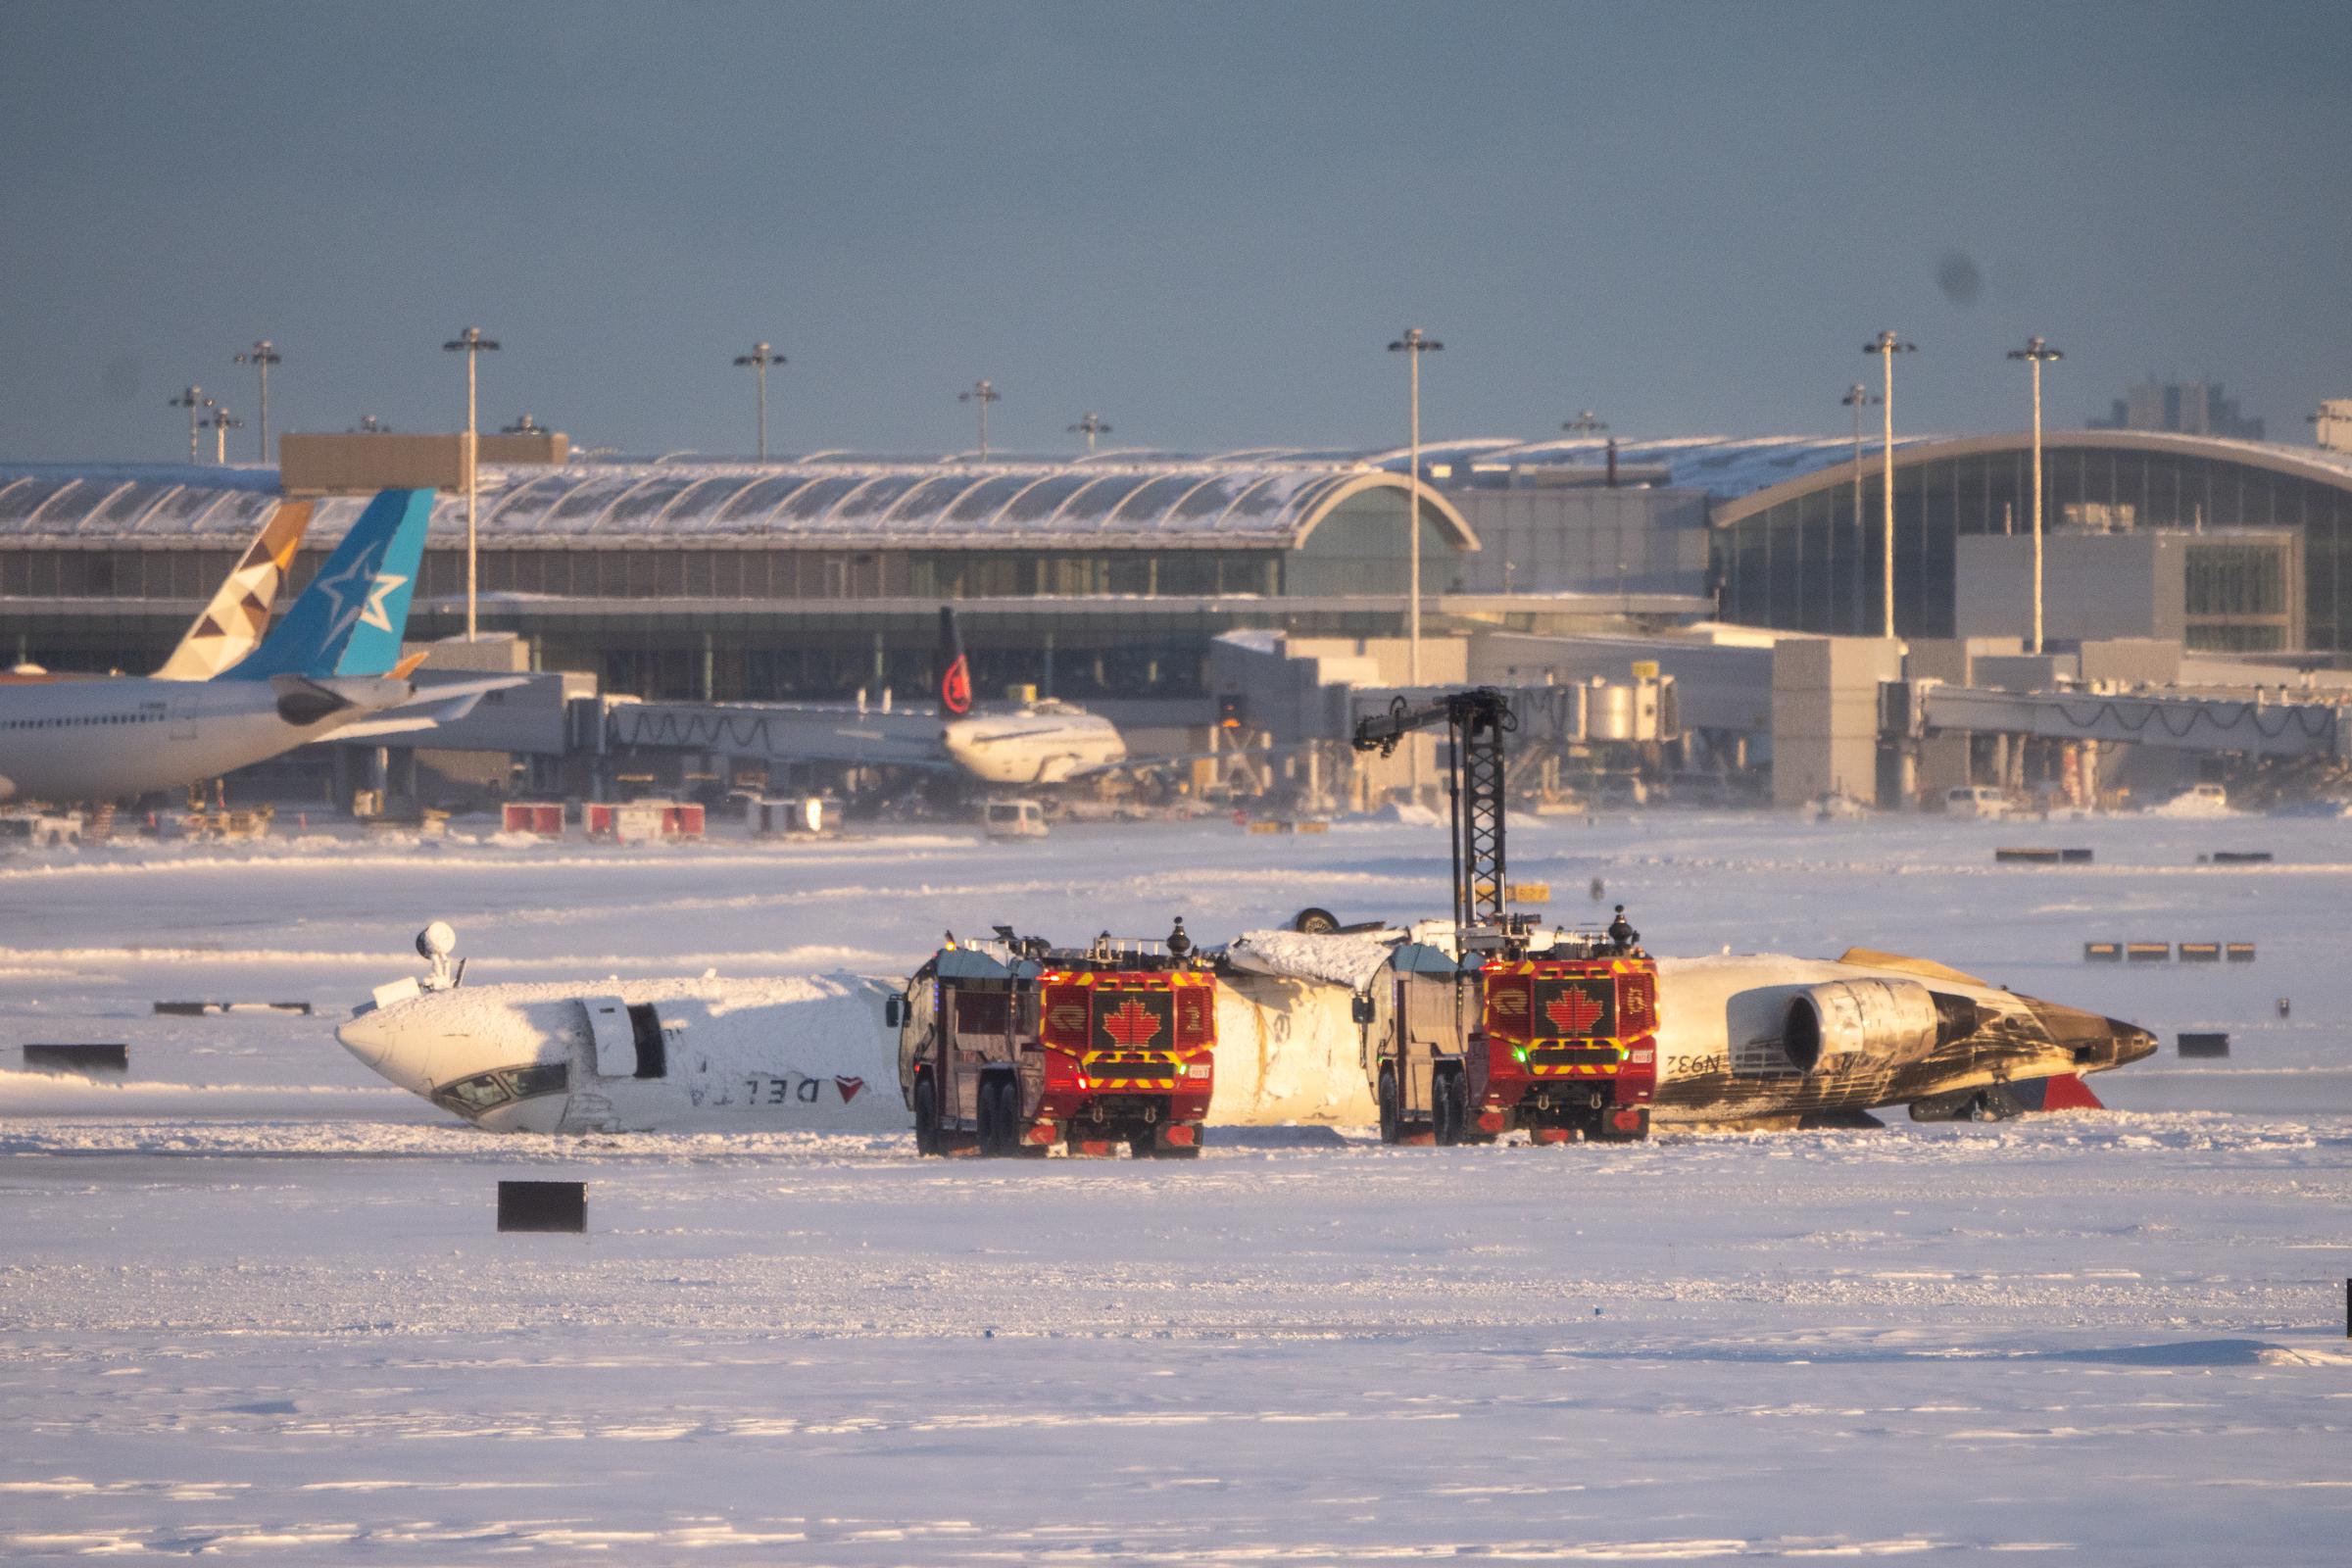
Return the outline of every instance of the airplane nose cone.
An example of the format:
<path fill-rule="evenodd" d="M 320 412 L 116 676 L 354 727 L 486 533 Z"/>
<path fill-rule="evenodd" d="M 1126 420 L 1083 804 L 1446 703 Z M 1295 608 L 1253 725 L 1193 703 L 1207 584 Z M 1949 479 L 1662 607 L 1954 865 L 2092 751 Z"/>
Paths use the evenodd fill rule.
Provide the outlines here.
<path fill-rule="evenodd" d="M 346 1049 L 366 1065 L 379 1070 L 390 1054 L 394 1043 L 390 1032 L 383 1027 L 380 1010 L 350 1020 L 337 1029 L 336 1038 Z"/>
<path fill-rule="evenodd" d="M 347 1021 L 336 1030 L 336 1038 L 356 1058 L 392 1083 L 417 1094 L 429 1093 L 432 1086 L 411 1029 L 405 1029 L 388 1017 L 385 1009 L 377 1009 Z"/>

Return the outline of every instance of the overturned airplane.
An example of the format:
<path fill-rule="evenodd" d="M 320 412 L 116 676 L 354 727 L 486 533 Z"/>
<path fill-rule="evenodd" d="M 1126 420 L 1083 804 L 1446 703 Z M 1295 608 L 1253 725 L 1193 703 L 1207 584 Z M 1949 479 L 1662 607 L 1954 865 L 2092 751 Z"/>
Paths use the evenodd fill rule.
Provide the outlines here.
<path fill-rule="evenodd" d="M 1450 956 L 1450 930 L 1442 927 L 1341 935 L 1254 932 L 1205 956 L 1215 977 L 1215 1071 L 1206 1128 L 1280 1125 L 1373 1126 L 1394 1142 L 1483 1142 L 1521 1130 L 1540 1143 L 1629 1136 L 1659 1128 L 1775 1129 L 1863 1123 L 1872 1109 L 1905 1105 L 1916 1119 L 1998 1119 L 2024 1111 L 2098 1107 L 2082 1077 L 2148 1056 L 2156 1040 L 2133 1024 L 2022 996 L 1930 961 L 1857 949 L 1833 961 L 1777 956 L 1594 960 L 1589 939 L 1561 939 L 1585 972 L 1551 976 L 1545 934 L 1534 933 L 1524 989 L 1484 983 L 1476 955 L 1467 965 Z M 849 975 L 460 986 L 450 932 L 437 923 L 419 940 L 433 975 L 387 985 L 337 1031 L 343 1045 L 381 1076 L 490 1131 L 594 1132 L 802 1129 L 881 1132 L 912 1128 L 912 1091 L 887 1003 L 909 983 Z M 1038 1114 L 1044 1060 L 1024 1078 L 1023 1116 Z M 1403 1019 L 1406 1050 L 1383 1053 Z"/>

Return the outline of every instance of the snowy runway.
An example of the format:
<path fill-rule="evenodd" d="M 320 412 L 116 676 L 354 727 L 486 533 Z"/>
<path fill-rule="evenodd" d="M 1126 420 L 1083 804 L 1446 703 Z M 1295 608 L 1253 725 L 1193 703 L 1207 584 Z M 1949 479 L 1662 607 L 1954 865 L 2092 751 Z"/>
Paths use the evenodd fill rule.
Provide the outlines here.
<path fill-rule="evenodd" d="M 1177 911 L 1205 939 L 1321 903 L 1349 917 L 1424 912 L 1443 899 L 1443 835 L 1390 827 L 1275 843 L 1217 826 L 1062 832 L 1039 847 L 982 847 L 951 834 L 807 851 L 592 852 L 456 845 L 399 856 L 320 845 L 186 860 L 157 850 L 0 864 L 0 1004 L 17 1039 L 127 1039 L 133 1071 L 119 1087 L 0 1072 L 0 1560 L 206 1552 L 233 1561 L 702 1560 L 718 1562 L 1329 1561 L 1436 1557 L 1699 1561 L 2030 1549 L 2088 1562 L 2334 1562 L 2352 1500 L 2352 1362 L 2343 1334 L 2352 1089 L 2341 934 L 2352 892 L 2352 826 L 2306 822 L 1832 825 L 1655 815 L 1643 822 L 1514 824 L 1514 872 L 1574 898 L 1598 874 L 1661 950 L 1911 951 L 2159 1030 L 2166 1054 L 2095 1084 L 2118 1111 L 2004 1124 L 1661 1141 L 1613 1149 L 1388 1150 L 1365 1138 L 1230 1138 L 1200 1164 L 917 1162 L 903 1137 L 489 1138 L 382 1084 L 330 1040 L 342 1004 L 415 964 L 406 940 L 429 914 L 453 920 L 482 979 L 909 966 L 948 925 L 1156 931 Z M 586 1238 L 493 1234 L 500 1176 L 581 1177 L 592 1192 Z M 2162 937 L 2259 941 L 2258 964 L 2199 973 L 2085 967 L 2082 940 Z M 220 994 L 312 997 L 321 1017 L 152 1018 L 153 997 Z M 1993 843 L 2095 843 L 2093 866 L 1992 868 Z M 2230 1028 L 2230 1059 L 2180 1064 L 2169 1048 L 2179 1028 Z M 2281 852 L 2273 867 L 2197 868 L 2195 853 L 2243 841 Z"/>

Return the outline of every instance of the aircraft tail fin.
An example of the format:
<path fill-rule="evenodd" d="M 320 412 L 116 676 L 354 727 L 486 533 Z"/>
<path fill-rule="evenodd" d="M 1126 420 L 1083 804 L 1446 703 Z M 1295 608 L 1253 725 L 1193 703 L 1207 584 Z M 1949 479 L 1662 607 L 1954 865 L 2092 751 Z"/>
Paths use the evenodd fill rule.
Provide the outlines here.
<path fill-rule="evenodd" d="M 252 655 L 229 670 L 227 678 L 261 680 L 281 673 L 314 678 L 383 675 L 396 665 L 434 498 L 433 490 L 383 490 L 368 505 L 312 581 Z"/>
<path fill-rule="evenodd" d="M 204 681 L 216 677 L 252 654 L 265 638 L 275 601 L 312 517 L 313 504 L 308 501 L 281 501 L 274 507 L 255 539 L 154 677 L 168 681 Z"/>
<path fill-rule="evenodd" d="M 941 610 L 941 650 L 943 668 L 940 692 L 944 711 L 958 716 L 969 713 L 972 704 L 970 672 L 953 606 L 943 606 Z"/>

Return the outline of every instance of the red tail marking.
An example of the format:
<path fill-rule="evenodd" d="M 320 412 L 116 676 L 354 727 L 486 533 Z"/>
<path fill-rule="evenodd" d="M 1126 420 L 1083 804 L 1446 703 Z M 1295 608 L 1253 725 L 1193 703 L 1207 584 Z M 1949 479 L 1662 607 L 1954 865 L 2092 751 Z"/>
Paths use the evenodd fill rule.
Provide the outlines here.
<path fill-rule="evenodd" d="M 950 664 L 942 678 L 941 693 L 943 707 L 951 713 L 957 715 L 967 714 L 971 707 L 971 684 L 967 659 L 959 653 Z"/>

